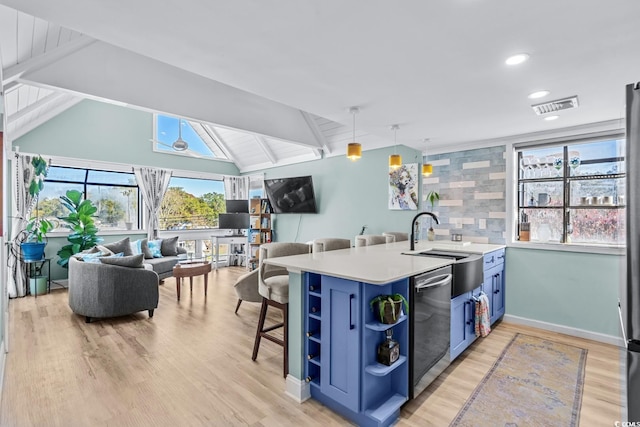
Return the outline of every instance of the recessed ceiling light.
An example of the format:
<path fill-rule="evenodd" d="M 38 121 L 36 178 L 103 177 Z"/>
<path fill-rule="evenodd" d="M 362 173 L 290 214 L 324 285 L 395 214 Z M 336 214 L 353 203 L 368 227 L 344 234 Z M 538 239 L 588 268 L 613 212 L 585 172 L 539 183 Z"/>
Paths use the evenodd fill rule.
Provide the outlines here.
<path fill-rule="evenodd" d="M 532 99 L 536 99 L 544 97 L 550 94 L 550 91 L 546 90 L 540 90 L 542 91 L 537 91 L 532 93 L 528 95 L 528 98 Z"/>
<path fill-rule="evenodd" d="M 560 117 L 557 115 L 551 115 L 553 116 L 548 116 L 543 119 L 547 121 L 552 121 L 557 119 Z"/>
<path fill-rule="evenodd" d="M 526 61 L 529 57 L 529 55 L 525 53 L 521 53 L 521 54 L 514 55 L 506 59 L 505 63 L 508 65 L 517 65 L 522 63 Z"/>

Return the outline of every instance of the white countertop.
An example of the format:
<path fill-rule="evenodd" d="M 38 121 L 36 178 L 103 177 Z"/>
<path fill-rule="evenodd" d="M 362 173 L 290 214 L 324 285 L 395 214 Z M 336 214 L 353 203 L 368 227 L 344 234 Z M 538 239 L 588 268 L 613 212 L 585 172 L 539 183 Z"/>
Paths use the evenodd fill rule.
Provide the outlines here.
<path fill-rule="evenodd" d="M 373 284 L 384 284 L 416 275 L 421 273 L 452 264 L 452 260 L 418 256 L 402 255 L 410 252 L 410 241 L 403 241 L 394 243 L 307 254 L 267 259 L 265 263 L 284 267 L 293 272 L 310 272 Z M 462 245 L 458 243 L 443 241 L 421 241 L 416 244 L 415 252 L 432 249 L 480 254 L 484 254 L 506 247 L 503 245 L 477 244 Z"/>

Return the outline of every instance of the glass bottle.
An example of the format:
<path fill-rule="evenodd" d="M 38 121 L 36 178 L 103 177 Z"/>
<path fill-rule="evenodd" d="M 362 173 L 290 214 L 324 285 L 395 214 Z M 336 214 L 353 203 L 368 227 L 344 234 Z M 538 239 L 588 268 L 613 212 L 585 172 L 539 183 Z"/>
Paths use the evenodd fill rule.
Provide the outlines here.
<path fill-rule="evenodd" d="M 392 328 L 386 329 L 386 340 L 378 346 L 377 359 L 379 363 L 389 366 L 398 360 L 400 354 L 399 343 L 392 338 L 393 332 Z"/>

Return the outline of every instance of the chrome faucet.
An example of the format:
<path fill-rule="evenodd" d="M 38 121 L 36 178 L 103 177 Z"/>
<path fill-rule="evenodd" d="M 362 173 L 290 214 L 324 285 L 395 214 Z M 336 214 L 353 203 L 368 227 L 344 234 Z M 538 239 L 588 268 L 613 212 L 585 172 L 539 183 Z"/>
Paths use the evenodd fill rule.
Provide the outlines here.
<path fill-rule="evenodd" d="M 415 250 L 415 225 L 418 218 L 423 215 L 429 215 L 435 220 L 436 224 L 439 224 L 439 220 L 437 216 L 431 212 L 428 212 L 424 211 L 426 212 L 421 212 L 416 215 L 413 219 L 411 225 L 411 230 L 410 245 L 410 249 L 411 251 Z"/>

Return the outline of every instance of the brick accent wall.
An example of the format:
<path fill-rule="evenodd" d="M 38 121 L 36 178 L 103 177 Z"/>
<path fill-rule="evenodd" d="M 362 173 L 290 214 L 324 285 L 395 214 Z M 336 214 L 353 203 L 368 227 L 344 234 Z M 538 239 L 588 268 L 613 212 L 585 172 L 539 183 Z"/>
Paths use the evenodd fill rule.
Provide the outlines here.
<path fill-rule="evenodd" d="M 450 240 L 452 233 L 462 234 L 462 240 L 480 243 L 505 244 L 506 226 L 506 204 L 505 200 L 506 186 L 505 176 L 506 164 L 506 146 L 484 148 L 431 155 L 426 158 L 433 166 L 433 174 L 427 178 L 423 178 L 423 201 L 431 189 L 440 193 L 440 201 L 435 204 L 434 211 L 440 220 L 440 225 L 434 225 L 437 240 Z M 425 201 L 422 209 L 431 210 L 430 202 Z"/>

